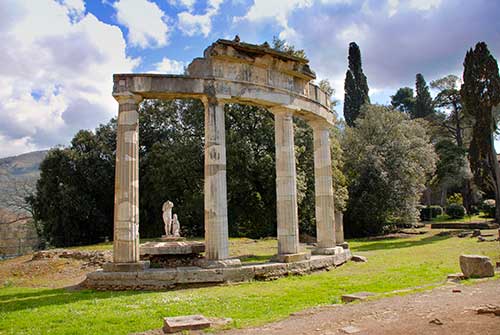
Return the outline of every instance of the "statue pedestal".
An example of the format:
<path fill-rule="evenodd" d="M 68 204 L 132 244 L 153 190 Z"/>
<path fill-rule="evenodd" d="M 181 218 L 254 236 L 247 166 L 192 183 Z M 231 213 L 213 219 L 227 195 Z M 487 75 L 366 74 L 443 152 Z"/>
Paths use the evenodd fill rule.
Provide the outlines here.
<path fill-rule="evenodd" d="M 149 242 L 145 243 L 140 246 L 140 256 L 141 260 L 146 260 L 151 262 L 152 267 L 157 267 L 170 268 L 190 266 L 197 266 L 198 262 L 203 259 L 202 254 L 205 250 L 205 245 L 203 242 L 189 241 L 171 241 L 153 242 Z"/>
<path fill-rule="evenodd" d="M 163 235 L 162 234 L 161 241 L 170 242 L 180 241 L 184 241 L 187 240 L 183 237 L 177 236 L 179 237 Z"/>

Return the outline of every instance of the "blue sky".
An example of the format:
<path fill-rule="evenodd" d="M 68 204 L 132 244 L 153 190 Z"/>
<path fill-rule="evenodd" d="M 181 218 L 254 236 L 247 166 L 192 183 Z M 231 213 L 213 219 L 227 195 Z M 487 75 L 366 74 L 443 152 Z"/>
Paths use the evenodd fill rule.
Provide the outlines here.
<path fill-rule="evenodd" d="M 343 100 L 343 83 L 347 62 L 348 43 L 355 40 L 361 48 L 364 68 L 370 88 L 372 102 L 388 103 L 399 86 L 414 86 L 415 73 L 421 72 L 428 82 L 449 74 L 461 75 L 465 51 L 479 41 L 485 41 L 494 55 L 500 58 L 500 1 L 488 0 L 170 0 L 1 0 L 0 5 L 0 39 L 3 47 L 0 56 L 0 157 L 67 144 L 78 129 L 92 129 L 116 115 L 118 107 L 111 95 L 113 73 L 140 72 L 179 73 L 193 58 L 201 56 L 205 48 L 219 38 L 233 38 L 237 33 L 244 42 L 260 44 L 278 36 L 305 50 L 319 79 L 328 79 L 336 90 L 335 98 Z M 342 115 L 342 105 L 337 110 Z"/>

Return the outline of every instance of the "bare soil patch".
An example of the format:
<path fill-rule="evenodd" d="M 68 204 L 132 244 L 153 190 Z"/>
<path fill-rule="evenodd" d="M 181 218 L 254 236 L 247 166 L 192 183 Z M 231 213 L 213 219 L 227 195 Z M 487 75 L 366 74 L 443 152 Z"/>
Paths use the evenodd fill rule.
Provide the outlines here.
<path fill-rule="evenodd" d="M 500 317 L 492 313 L 478 314 L 477 310 L 488 306 L 500 306 L 500 282 L 497 280 L 479 281 L 473 285 L 448 285 L 425 292 L 402 296 L 396 296 L 372 301 L 343 305 L 337 305 L 315 308 L 294 314 L 282 321 L 255 328 L 230 330 L 222 333 L 227 335 L 236 334 L 281 334 L 285 335 L 296 334 L 314 334 L 323 335 L 346 334 L 350 333 L 360 335 L 368 334 L 372 335 L 383 334 L 445 334 L 467 334 L 496 335 L 500 334 Z"/>

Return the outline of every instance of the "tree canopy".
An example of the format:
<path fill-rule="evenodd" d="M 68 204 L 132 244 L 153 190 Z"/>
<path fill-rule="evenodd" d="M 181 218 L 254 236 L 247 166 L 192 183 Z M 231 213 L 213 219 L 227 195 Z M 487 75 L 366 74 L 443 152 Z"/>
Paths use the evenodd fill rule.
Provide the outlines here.
<path fill-rule="evenodd" d="M 343 112 L 347 125 L 351 127 L 355 125 L 355 121 L 359 115 L 361 106 L 366 103 L 370 103 L 369 95 L 368 94 L 369 90 L 366 76 L 364 75 L 362 67 L 361 54 L 359 47 L 354 41 L 349 44 L 348 67 L 345 79 L 344 87 L 345 91 L 344 104 L 344 108 Z"/>
<path fill-rule="evenodd" d="M 416 222 L 418 215 L 417 206 L 426 181 L 434 171 L 436 159 L 436 155 L 423 121 L 417 120 L 411 120 L 405 115 L 384 106 L 376 105 L 363 105 L 362 110 L 362 116 L 356 122 L 356 127 L 346 129 L 346 137 L 343 143 L 345 164 L 345 172 L 348 180 L 349 196 L 344 229 L 349 235 L 358 236 L 380 234 L 387 230 L 393 224 L 411 224 Z"/>

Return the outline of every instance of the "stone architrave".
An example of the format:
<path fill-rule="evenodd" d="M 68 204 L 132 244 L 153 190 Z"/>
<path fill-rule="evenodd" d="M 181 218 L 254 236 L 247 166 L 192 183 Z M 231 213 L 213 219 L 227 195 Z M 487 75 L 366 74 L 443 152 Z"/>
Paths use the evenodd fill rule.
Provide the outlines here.
<path fill-rule="evenodd" d="M 229 257 L 229 250 L 227 208 L 226 165 L 225 121 L 224 118 L 224 103 L 211 98 L 204 100 L 205 112 L 205 147 L 204 174 L 205 178 L 204 189 L 204 211 L 206 258 L 208 260 L 222 260 Z"/>
<path fill-rule="evenodd" d="M 115 182 L 114 233 L 113 252 L 113 262 L 117 265 L 121 263 L 137 264 L 137 267 L 143 267 L 139 261 L 140 254 L 139 245 L 139 153 L 138 114 L 138 104 L 142 99 L 140 96 L 125 92 L 124 93 L 116 94 L 115 97 L 119 104 L 119 109 L 117 125 L 117 136 Z M 127 266 L 127 268 L 134 268 L 134 266 Z"/>
<path fill-rule="evenodd" d="M 336 245 L 335 230 L 335 215 L 331 157 L 330 138 L 329 123 L 318 120 L 309 123 L 313 129 L 314 145 L 314 163 L 315 185 L 315 209 L 317 237 L 317 248 L 314 253 L 323 254 L 333 253 Z"/>
<path fill-rule="evenodd" d="M 277 226 L 278 248 L 278 261 L 281 255 L 294 254 L 299 253 L 299 240 L 298 217 L 297 199 L 296 182 L 296 169 L 294 145 L 293 111 L 285 108 L 271 108 L 275 118 L 275 140 L 276 162 L 276 185 L 277 207 Z"/>
<path fill-rule="evenodd" d="M 172 220 L 173 222 L 172 215 L 172 209 L 174 206 L 172 202 L 171 201 L 167 201 L 163 204 L 162 209 L 162 216 L 164 223 L 165 236 L 171 236 L 172 234 Z"/>

